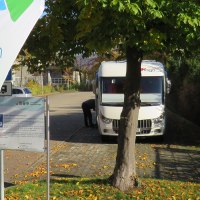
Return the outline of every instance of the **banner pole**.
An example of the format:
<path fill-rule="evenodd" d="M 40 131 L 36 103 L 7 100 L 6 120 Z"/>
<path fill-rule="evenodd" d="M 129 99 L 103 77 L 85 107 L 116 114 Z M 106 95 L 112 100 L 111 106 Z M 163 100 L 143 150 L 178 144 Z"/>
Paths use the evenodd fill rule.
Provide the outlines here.
<path fill-rule="evenodd" d="M 49 128 L 49 99 L 47 95 L 46 100 L 46 127 L 45 131 L 46 129 L 47 145 L 47 200 L 50 200 L 50 136 L 49 131 L 50 133 Z"/>
<path fill-rule="evenodd" d="M 4 151 L 2 150 L 0 150 L 1 151 L 0 154 L 0 160 L 1 164 L 0 162 L 1 172 L 1 176 L 0 174 L 1 178 L 0 176 L 1 180 L 1 200 L 4 200 Z"/>

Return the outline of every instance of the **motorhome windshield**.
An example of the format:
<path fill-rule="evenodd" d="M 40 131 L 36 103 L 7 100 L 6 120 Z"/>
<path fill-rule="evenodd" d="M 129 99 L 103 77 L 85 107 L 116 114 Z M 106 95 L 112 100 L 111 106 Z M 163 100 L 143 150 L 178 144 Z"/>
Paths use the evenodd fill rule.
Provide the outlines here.
<path fill-rule="evenodd" d="M 122 106 L 124 101 L 123 86 L 124 88 L 125 77 L 102 77 L 100 80 L 100 87 L 102 96 L 101 97 L 101 103 L 102 105 L 117 106 Z"/>
<path fill-rule="evenodd" d="M 124 96 L 123 89 L 125 81 L 125 77 L 103 77 L 100 79 L 101 99 L 101 104 L 107 106 L 105 105 L 112 106 L 122 106 L 124 101 Z M 153 76 L 149 77 L 141 77 L 141 91 L 140 96 L 142 105 L 148 105 L 161 104 L 163 101 L 163 77 L 161 76 Z"/>

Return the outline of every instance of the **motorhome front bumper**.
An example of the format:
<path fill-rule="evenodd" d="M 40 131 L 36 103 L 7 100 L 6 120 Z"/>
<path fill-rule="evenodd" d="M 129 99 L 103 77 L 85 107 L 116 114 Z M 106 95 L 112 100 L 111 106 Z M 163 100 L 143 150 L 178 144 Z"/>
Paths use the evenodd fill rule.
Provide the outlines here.
<path fill-rule="evenodd" d="M 136 134 L 136 136 L 152 136 L 163 135 L 163 129 L 164 131 L 163 122 L 155 124 L 154 121 L 155 120 L 147 119 L 145 120 L 138 120 L 138 124 Z M 119 124 L 120 120 L 113 120 L 112 124 L 113 126 L 113 133 L 114 131 L 117 135 L 118 134 L 119 126 Z"/>

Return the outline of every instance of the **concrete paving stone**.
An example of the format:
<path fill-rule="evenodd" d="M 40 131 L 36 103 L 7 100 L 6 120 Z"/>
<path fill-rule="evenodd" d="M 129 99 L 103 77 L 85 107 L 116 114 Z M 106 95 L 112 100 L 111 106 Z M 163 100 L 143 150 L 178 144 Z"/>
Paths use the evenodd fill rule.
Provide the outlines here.
<path fill-rule="evenodd" d="M 64 177 L 84 177 L 107 176 L 111 175 L 114 169 L 117 149 L 117 144 L 91 143 L 84 142 L 85 140 L 81 143 L 77 142 L 64 142 L 59 150 L 51 154 L 51 169 L 53 173 L 52 178 L 55 176 Z M 159 149 L 153 148 L 148 144 L 136 144 L 136 159 L 137 165 L 136 171 L 139 177 L 162 178 L 160 179 L 179 180 L 200 182 L 199 173 L 200 156 L 190 157 L 189 154 L 185 153 L 170 151 L 170 149 Z M 194 164 L 190 162 L 195 161 Z"/>
<path fill-rule="evenodd" d="M 59 94 L 58 102 L 53 101 L 54 95 L 50 102 L 52 102 L 50 107 L 51 117 L 50 121 L 53 126 L 51 126 L 51 151 L 51 170 L 53 173 L 52 178 L 55 176 L 64 177 L 81 176 L 93 177 L 99 175 L 103 176 L 112 174 L 115 164 L 117 149 L 116 139 L 106 141 L 102 141 L 97 129 L 85 128 L 83 126 L 81 104 L 82 99 L 77 98 L 76 94 Z M 158 178 L 172 180 L 178 180 L 191 181 L 200 183 L 200 151 L 194 148 L 190 148 L 185 146 L 162 144 L 153 141 L 149 142 L 148 139 L 136 141 L 136 171 L 139 177 L 145 177 Z M 28 153 L 20 152 L 10 153 L 10 151 L 6 151 L 5 169 L 5 181 L 11 183 L 17 181 L 34 179 L 34 177 L 29 176 L 25 178 L 25 175 L 32 173 L 38 170 L 38 167 L 45 167 L 46 163 L 46 153 Z M 77 95 L 87 99 L 92 96 L 85 92 Z M 71 105 L 67 100 L 72 99 Z M 40 178 L 45 178 L 44 173 Z M 69 112 L 69 108 L 74 110 Z M 6 170 L 9 167 L 9 170 Z"/>

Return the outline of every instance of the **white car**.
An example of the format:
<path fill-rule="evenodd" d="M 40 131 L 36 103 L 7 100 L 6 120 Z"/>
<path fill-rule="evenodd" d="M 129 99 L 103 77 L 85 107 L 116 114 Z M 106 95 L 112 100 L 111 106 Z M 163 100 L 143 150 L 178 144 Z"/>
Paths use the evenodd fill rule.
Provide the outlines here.
<path fill-rule="evenodd" d="M 12 96 L 15 97 L 32 97 L 32 93 L 30 89 L 26 87 L 12 87 Z"/>

